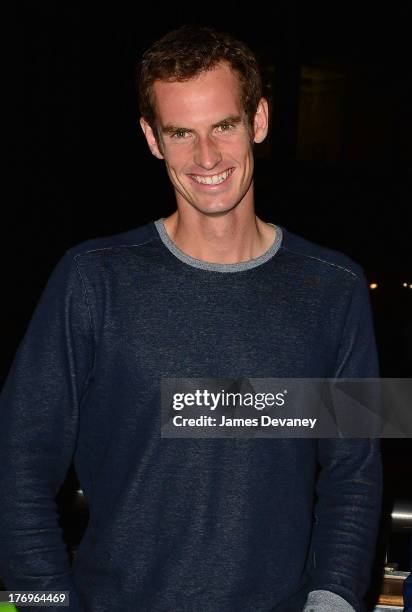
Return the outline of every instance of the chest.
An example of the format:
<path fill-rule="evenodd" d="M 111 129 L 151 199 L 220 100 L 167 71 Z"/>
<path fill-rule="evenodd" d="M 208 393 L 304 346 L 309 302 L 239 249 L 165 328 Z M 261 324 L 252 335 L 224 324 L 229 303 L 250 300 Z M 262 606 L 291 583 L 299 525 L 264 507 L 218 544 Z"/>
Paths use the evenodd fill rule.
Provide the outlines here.
<path fill-rule="evenodd" d="M 334 364 L 339 338 L 340 323 L 325 291 L 318 288 L 308 288 L 284 279 L 249 278 L 245 276 L 219 279 L 206 276 L 195 282 L 189 278 L 171 278 L 166 281 L 141 274 L 134 283 L 123 284 L 127 291 L 113 290 L 105 296 L 104 308 L 100 308 L 98 361 L 103 371 L 112 372 L 114 366 L 144 382 L 160 376 L 179 377 L 197 376 L 312 377 L 329 376 Z"/>

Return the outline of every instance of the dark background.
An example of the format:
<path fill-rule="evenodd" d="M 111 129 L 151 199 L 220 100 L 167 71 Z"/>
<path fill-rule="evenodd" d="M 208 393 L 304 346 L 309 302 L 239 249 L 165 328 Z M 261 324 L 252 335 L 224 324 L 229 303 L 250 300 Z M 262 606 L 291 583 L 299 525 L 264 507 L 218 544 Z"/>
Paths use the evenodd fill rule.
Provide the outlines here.
<path fill-rule="evenodd" d="M 20 11 L 17 49 L 24 51 L 24 66 L 15 75 L 17 96 L 16 107 L 23 130 L 16 130 L 14 149 L 18 177 L 15 203 L 8 205 L 4 236 L 3 283 L 6 288 L 1 374 L 5 378 L 15 351 L 50 272 L 67 248 L 88 238 L 119 233 L 173 212 L 175 200 L 163 164 L 150 155 L 140 130 L 135 87 L 135 61 L 153 40 L 183 23 L 202 23 L 228 31 L 247 42 L 258 55 L 273 116 L 268 141 L 256 150 L 256 212 L 262 219 L 277 223 L 321 245 L 343 251 L 363 266 L 370 282 L 379 286 L 370 290 L 382 377 L 412 377 L 412 290 L 402 283 L 412 284 L 410 223 L 412 146 L 410 80 L 410 13 L 403 2 L 384 4 L 336 2 L 305 3 L 304 7 L 286 1 L 268 5 L 230 2 L 201 4 L 180 3 L 142 8 L 133 2 L 103 4 L 26 3 Z M 412 440 L 384 440 L 385 488 L 385 511 L 388 515 L 395 499 L 412 497 Z M 408 570 L 407 537 L 393 537 L 389 557 Z"/>

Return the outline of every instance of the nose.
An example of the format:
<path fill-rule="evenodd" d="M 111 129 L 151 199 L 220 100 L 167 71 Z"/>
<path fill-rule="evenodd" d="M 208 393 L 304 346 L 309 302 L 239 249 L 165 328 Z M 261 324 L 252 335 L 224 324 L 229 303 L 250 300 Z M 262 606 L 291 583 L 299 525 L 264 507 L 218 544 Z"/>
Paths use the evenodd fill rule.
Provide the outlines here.
<path fill-rule="evenodd" d="M 194 162 L 198 165 L 207 170 L 213 169 L 222 159 L 221 153 L 217 145 L 209 135 L 203 138 L 199 137 L 196 143 L 195 153 L 194 158 Z"/>

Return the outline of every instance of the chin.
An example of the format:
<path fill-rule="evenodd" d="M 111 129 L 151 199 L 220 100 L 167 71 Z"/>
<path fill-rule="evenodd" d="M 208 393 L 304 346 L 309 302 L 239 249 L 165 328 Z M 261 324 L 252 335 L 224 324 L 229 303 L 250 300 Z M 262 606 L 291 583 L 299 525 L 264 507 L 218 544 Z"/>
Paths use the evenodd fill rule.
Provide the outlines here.
<path fill-rule="evenodd" d="M 230 207 L 218 209 L 213 210 L 196 207 L 197 210 L 203 214 L 204 214 L 211 217 L 215 217 L 222 216 L 230 212 L 234 207 L 233 205 L 232 207 Z"/>
<path fill-rule="evenodd" d="M 234 209 L 238 204 L 239 202 L 237 201 L 233 203 L 210 204 L 208 205 L 195 202 L 191 202 L 192 206 L 202 213 L 208 215 L 212 216 L 216 216 L 223 215 Z"/>

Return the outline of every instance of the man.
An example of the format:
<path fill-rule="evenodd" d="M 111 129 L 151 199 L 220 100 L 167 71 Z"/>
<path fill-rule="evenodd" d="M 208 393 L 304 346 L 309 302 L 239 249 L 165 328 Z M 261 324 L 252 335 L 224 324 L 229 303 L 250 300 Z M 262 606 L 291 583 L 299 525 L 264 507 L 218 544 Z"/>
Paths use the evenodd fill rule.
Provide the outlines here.
<path fill-rule="evenodd" d="M 19 348 L 3 392 L 1 415 L 1 446 L 3 506 L 1 524 L 1 572 L 9 589 L 70 591 L 70 610 L 92 611 L 279 612 L 364 610 L 362 599 L 369 583 L 380 509 L 381 471 L 378 441 L 366 439 L 173 438 L 161 437 L 160 392 L 162 378 L 378 377 L 378 363 L 366 281 L 362 268 L 343 254 L 316 245 L 254 215 L 253 146 L 265 139 L 268 128 L 268 104 L 262 96 L 258 64 L 249 49 L 231 36 L 200 27 L 183 27 L 154 44 L 144 55 L 139 69 L 140 123 L 152 154 L 165 162 L 178 207 L 171 216 L 115 236 L 91 240 L 69 249 L 54 270 Z M 89 505 L 91 517 L 72 569 L 69 565 L 58 526 L 54 499 L 72 459 Z"/>

